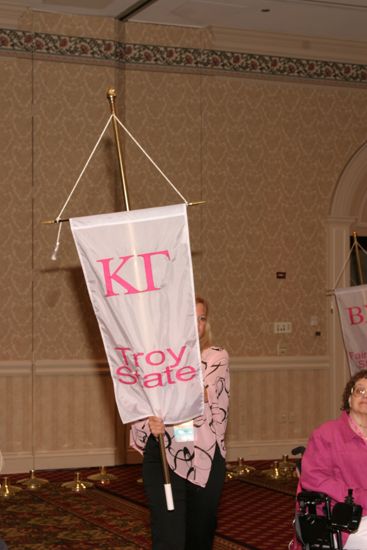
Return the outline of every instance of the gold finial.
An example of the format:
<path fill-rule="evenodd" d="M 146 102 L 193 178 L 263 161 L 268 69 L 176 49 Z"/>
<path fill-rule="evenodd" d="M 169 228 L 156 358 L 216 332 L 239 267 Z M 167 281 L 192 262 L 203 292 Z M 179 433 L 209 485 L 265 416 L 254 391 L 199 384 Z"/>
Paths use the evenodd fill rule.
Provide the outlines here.
<path fill-rule="evenodd" d="M 109 88 L 107 91 L 107 98 L 110 104 L 111 113 L 114 115 L 116 115 L 115 105 L 115 101 L 117 96 L 116 90 L 113 88 Z"/>
<path fill-rule="evenodd" d="M 113 88 L 109 88 L 107 91 L 107 95 L 108 99 L 110 97 L 116 98 L 116 90 Z"/>

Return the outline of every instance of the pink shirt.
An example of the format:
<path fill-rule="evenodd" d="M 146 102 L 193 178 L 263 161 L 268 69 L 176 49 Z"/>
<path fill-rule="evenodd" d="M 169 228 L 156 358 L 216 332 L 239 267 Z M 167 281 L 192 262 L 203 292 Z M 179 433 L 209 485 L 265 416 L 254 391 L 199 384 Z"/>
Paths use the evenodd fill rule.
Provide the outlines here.
<path fill-rule="evenodd" d="M 353 489 L 353 495 L 355 503 L 363 507 L 362 515 L 367 516 L 367 478 L 366 474 L 367 458 L 367 446 L 363 438 L 351 428 L 349 416 L 344 410 L 338 419 L 329 421 L 323 424 L 312 433 L 302 460 L 302 468 L 300 481 L 303 489 L 322 492 L 326 493 L 336 501 L 343 502 L 348 492 L 349 488 Z M 348 535 L 342 532 L 343 544 Z"/>
<path fill-rule="evenodd" d="M 203 381 L 208 395 L 208 402 L 204 404 L 204 410 L 203 415 L 194 419 L 195 440 L 191 442 L 176 442 L 172 426 L 166 426 L 165 441 L 167 461 L 171 469 L 177 474 L 200 486 L 206 485 L 210 472 L 212 460 L 217 444 L 224 459 L 226 454 L 225 442 L 224 440 L 228 417 L 229 391 L 229 365 L 228 354 L 224 349 L 213 347 L 203 350 L 202 357 Z M 149 427 L 147 419 L 132 423 L 130 437 L 130 445 L 140 452 L 143 453 L 148 438 L 151 433 Z"/>

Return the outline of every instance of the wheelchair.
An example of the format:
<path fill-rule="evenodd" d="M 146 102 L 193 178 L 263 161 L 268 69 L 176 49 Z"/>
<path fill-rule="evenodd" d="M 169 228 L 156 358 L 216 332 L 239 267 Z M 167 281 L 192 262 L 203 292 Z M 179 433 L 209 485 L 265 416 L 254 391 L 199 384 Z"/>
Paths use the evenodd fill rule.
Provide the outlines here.
<path fill-rule="evenodd" d="M 354 502 L 352 489 L 348 489 L 348 493 L 345 498 L 344 502 L 338 502 L 331 506 L 332 499 L 325 493 L 310 491 L 306 491 L 301 489 L 297 496 L 298 507 L 294 521 L 294 525 L 298 548 L 302 548 L 302 550 L 343 550 L 342 532 L 352 533 L 358 530 L 362 515 L 362 507 Z M 292 450 L 293 455 L 301 454 L 305 451 L 305 447 L 299 447 Z M 301 467 L 301 459 L 296 459 L 296 467 L 300 473 Z"/>

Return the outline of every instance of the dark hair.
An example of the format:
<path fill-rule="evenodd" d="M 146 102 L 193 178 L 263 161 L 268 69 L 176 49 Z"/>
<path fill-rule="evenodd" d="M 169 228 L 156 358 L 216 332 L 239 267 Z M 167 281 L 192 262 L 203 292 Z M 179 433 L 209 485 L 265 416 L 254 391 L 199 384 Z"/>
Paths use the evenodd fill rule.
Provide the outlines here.
<path fill-rule="evenodd" d="M 353 389 L 354 389 L 356 382 L 361 379 L 367 379 L 367 369 L 364 369 L 357 372 L 357 373 L 353 375 L 345 386 L 342 398 L 342 403 L 341 410 L 344 410 L 348 412 L 350 411 L 349 399 Z"/>

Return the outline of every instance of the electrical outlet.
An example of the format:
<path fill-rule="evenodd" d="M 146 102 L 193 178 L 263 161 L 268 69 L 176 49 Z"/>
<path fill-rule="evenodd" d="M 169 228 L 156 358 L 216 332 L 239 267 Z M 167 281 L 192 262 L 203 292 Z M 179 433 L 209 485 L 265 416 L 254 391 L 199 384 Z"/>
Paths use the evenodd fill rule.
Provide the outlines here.
<path fill-rule="evenodd" d="M 275 322 L 273 326 L 274 332 L 276 334 L 288 334 L 292 332 L 292 323 L 290 322 Z"/>
<path fill-rule="evenodd" d="M 279 341 L 277 347 L 277 354 L 280 355 L 286 355 L 288 350 L 286 343 Z"/>

